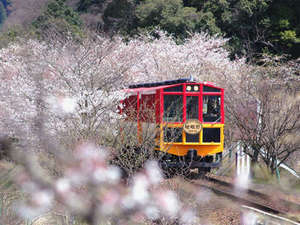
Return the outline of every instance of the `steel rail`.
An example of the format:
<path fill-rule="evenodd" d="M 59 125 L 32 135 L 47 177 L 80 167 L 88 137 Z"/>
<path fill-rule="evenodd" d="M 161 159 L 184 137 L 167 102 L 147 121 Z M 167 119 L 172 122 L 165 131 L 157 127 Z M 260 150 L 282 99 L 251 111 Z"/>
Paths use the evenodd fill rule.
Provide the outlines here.
<path fill-rule="evenodd" d="M 236 190 L 240 190 L 240 192 L 259 197 L 259 198 L 267 201 L 272 199 L 272 197 L 266 194 L 250 189 L 239 187 L 236 186 L 231 183 L 226 182 L 215 178 L 205 176 L 205 179 L 212 182 L 217 183 L 221 185 L 236 189 Z M 300 212 L 300 205 L 296 203 L 288 201 L 284 199 L 280 199 L 280 205 L 287 209 L 286 211 L 288 211 L 291 209 Z"/>
<path fill-rule="evenodd" d="M 256 208 L 251 207 L 244 205 L 242 205 L 242 207 L 248 210 L 254 211 L 256 213 L 262 214 L 263 216 L 267 216 L 272 218 L 276 220 L 283 221 L 285 225 L 287 223 L 289 224 L 296 225 L 300 225 L 300 223 L 294 221 L 281 216 L 276 215 L 260 210 Z M 281 222 L 280 224 L 282 224 Z"/>
<path fill-rule="evenodd" d="M 218 195 L 222 195 L 249 207 L 252 207 L 262 211 L 280 216 L 285 216 L 291 219 L 295 219 L 287 215 L 290 211 L 292 209 L 300 213 L 300 205 L 295 203 L 280 199 L 280 201 L 276 202 L 272 202 L 272 197 L 268 195 L 254 190 L 243 188 L 237 187 L 232 184 L 218 179 L 205 176 L 205 178 L 201 180 L 191 180 L 191 183 L 194 185 L 203 187 L 212 191 Z M 198 182 L 207 182 L 212 184 L 204 184 Z M 220 186 L 212 186 L 216 184 Z M 274 203 L 275 207 L 271 204 Z"/>

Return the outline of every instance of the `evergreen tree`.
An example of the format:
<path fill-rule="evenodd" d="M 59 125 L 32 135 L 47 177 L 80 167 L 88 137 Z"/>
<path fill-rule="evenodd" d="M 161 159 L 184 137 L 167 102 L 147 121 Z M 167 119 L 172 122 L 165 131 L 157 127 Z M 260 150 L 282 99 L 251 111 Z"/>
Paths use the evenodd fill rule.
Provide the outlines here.
<path fill-rule="evenodd" d="M 214 22 L 210 23 L 205 22 L 209 16 L 199 14 L 195 8 L 191 7 L 184 7 L 182 0 L 145 0 L 138 5 L 136 9 L 136 14 L 138 21 L 138 27 L 146 29 L 152 29 L 157 26 L 175 36 L 175 37 L 184 38 L 187 36 L 188 32 L 194 32 L 202 28 L 204 29 L 209 28 L 209 30 L 214 30 Z M 206 28 L 201 25 L 205 23 L 207 26 Z"/>
<path fill-rule="evenodd" d="M 81 12 L 85 12 L 92 6 L 97 5 L 101 5 L 106 1 L 104 0 L 79 0 L 78 5 L 77 3 L 78 9 L 78 11 Z"/>
<path fill-rule="evenodd" d="M 47 31 L 53 29 L 60 34 L 64 35 L 70 33 L 74 36 L 78 37 L 82 36 L 82 22 L 79 16 L 79 14 L 65 4 L 65 0 L 54 0 L 49 3 L 46 8 L 44 12 L 33 22 L 33 26 L 38 29 L 38 31 L 43 37 L 43 33 L 47 33 Z"/>

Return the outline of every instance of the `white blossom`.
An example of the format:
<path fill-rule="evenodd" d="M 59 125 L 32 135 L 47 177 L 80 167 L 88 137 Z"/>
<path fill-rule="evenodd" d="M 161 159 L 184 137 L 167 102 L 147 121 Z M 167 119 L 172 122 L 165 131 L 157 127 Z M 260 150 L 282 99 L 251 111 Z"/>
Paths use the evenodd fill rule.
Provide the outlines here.
<path fill-rule="evenodd" d="M 32 197 L 32 201 L 38 206 L 47 208 L 51 206 L 54 198 L 53 192 L 50 190 L 40 190 L 40 191 L 33 193 Z"/>
<path fill-rule="evenodd" d="M 146 172 L 147 176 L 148 174 L 148 178 L 150 182 L 150 183 L 155 185 L 160 183 L 161 182 L 163 177 L 162 176 L 160 169 L 157 162 L 155 161 L 148 161 L 145 166 Z"/>
<path fill-rule="evenodd" d="M 172 217 L 176 216 L 179 211 L 181 207 L 181 203 L 179 201 L 175 192 L 169 190 L 163 193 L 159 193 L 157 197 L 160 204 L 159 205 L 164 212 L 169 216 Z"/>
<path fill-rule="evenodd" d="M 149 205 L 151 206 L 147 206 L 144 210 L 145 214 L 149 219 L 154 220 L 158 219 L 160 215 L 159 209 L 157 207 L 153 206 Z"/>
<path fill-rule="evenodd" d="M 146 176 L 142 174 L 139 174 L 134 177 L 131 193 L 132 199 L 138 204 L 144 205 L 145 204 L 146 204 L 150 197 L 148 189 L 149 187 L 149 182 Z"/>
<path fill-rule="evenodd" d="M 70 191 L 71 187 L 70 181 L 66 178 L 61 178 L 56 181 L 56 186 L 55 184 L 56 190 L 60 193 L 68 193 L 66 192 Z"/>
<path fill-rule="evenodd" d="M 184 210 L 186 211 L 181 212 L 180 219 L 181 224 L 187 225 L 198 224 L 197 222 L 198 222 L 197 216 L 196 216 L 194 211 L 188 210 Z"/>

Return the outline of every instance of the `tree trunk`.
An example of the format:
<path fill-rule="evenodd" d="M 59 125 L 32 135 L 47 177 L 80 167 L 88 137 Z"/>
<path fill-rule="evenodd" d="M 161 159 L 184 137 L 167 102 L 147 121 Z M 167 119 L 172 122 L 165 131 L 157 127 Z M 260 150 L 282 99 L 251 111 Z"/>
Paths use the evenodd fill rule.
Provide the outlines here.
<path fill-rule="evenodd" d="M 257 163 L 258 161 L 259 153 L 260 147 L 259 149 L 256 145 L 252 145 L 251 147 L 253 150 L 253 154 L 251 158 L 251 162 L 253 163 Z"/>

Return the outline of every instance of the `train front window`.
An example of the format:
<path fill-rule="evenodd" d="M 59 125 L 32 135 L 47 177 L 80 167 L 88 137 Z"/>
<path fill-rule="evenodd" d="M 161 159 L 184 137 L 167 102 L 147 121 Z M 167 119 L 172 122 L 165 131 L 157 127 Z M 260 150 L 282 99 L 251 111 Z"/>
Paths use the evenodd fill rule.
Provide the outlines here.
<path fill-rule="evenodd" d="M 163 120 L 166 122 L 182 122 L 183 118 L 183 96 L 181 95 L 164 95 L 164 107 Z"/>
<path fill-rule="evenodd" d="M 221 98 L 220 96 L 216 96 L 204 95 L 203 98 L 203 122 L 220 122 L 221 120 L 220 106 L 221 104 Z"/>
<path fill-rule="evenodd" d="M 186 115 L 187 119 L 198 119 L 199 99 L 199 97 L 197 96 L 187 96 L 186 99 Z"/>

